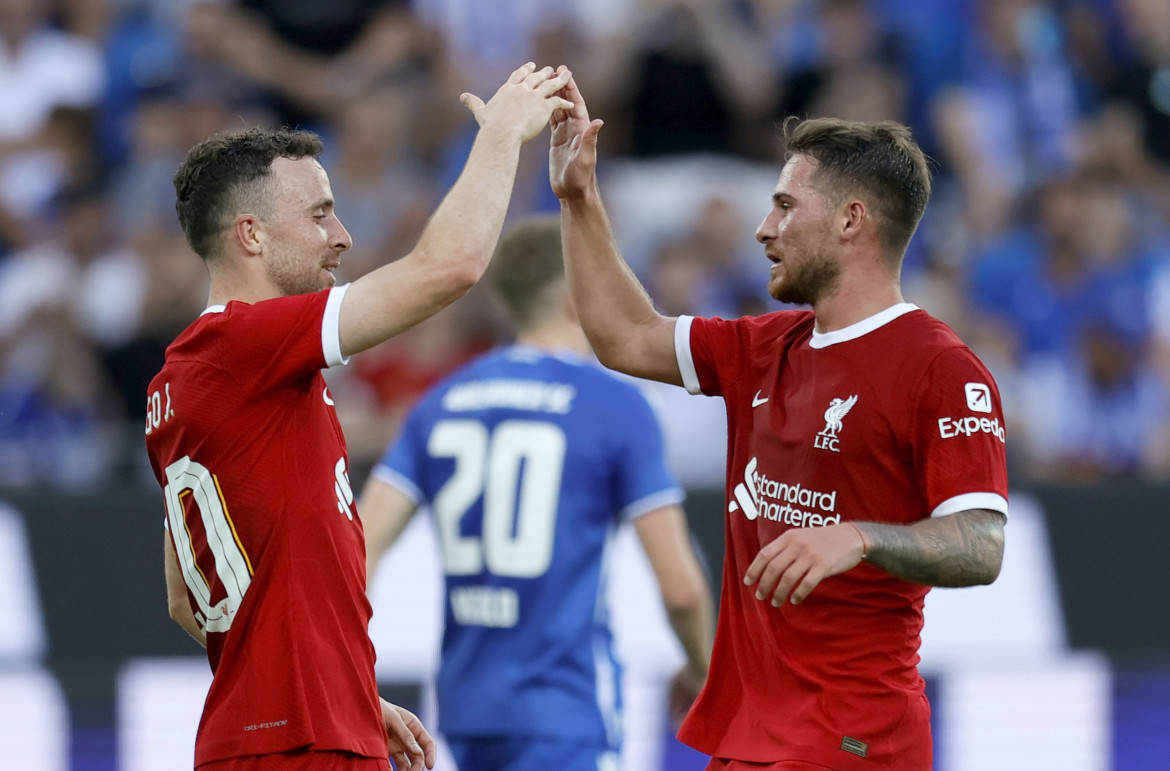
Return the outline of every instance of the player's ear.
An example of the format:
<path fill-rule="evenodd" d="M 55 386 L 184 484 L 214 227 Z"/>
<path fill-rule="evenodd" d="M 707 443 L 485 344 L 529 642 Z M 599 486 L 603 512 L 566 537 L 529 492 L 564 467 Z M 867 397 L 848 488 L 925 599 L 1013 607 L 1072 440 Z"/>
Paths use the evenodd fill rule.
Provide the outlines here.
<path fill-rule="evenodd" d="M 852 199 L 845 204 L 841 213 L 841 232 L 843 240 L 848 241 L 855 240 L 868 220 L 868 210 L 864 202 L 859 199 Z"/>
<path fill-rule="evenodd" d="M 259 218 L 251 214 L 241 214 L 236 219 L 234 229 L 234 235 L 240 246 L 248 256 L 259 256 L 263 250 L 263 227 Z"/>

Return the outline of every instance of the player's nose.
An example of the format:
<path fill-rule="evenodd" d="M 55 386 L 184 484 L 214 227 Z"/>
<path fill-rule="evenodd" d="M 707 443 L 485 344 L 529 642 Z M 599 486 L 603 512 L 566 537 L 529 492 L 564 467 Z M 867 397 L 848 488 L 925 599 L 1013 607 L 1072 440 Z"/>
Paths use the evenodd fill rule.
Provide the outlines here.
<path fill-rule="evenodd" d="M 351 248 L 353 244 L 351 236 L 339 219 L 335 217 L 334 220 L 336 224 L 334 231 L 331 235 L 332 246 L 339 251 L 345 251 Z"/>

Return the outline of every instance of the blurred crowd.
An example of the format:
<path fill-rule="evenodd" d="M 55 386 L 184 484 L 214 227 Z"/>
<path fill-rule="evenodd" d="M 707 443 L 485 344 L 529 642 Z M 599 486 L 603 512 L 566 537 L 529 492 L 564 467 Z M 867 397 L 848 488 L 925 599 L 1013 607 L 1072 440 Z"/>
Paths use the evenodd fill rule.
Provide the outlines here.
<path fill-rule="evenodd" d="M 83 485 L 141 477 L 145 388 L 168 344 L 203 308 L 206 272 L 178 229 L 170 177 L 188 147 L 218 130 L 285 125 L 321 132 L 339 216 L 354 238 L 338 278 L 351 279 L 408 251 L 466 156 L 475 126 L 457 96 L 467 90 L 486 98 L 523 61 L 570 65 L 595 116 L 604 118 L 602 182 L 623 250 L 664 313 L 734 316 L 778 308 L 765 294 L 767 266 L 752 236 L 779 172 L 777 125 L 789 115 L 898 120 L 909 124 L 935 164 L 935 195 L 903 268 L 906 297 L 951 324 L 993 370 L 1004 396 L 1012 473 L 1043 479 L 1089 480 L 1105 475 L 1170 476 L 1170 2 L 1159 0 L 399 0 L 0 0 L 0 485 Z M 445 372 L 510 335 L 505 320 L 484 290 L 329 376 L 357 466 L 378 456 L 416 396 Z M 686 484 L 719 484 L 723 477 L 720 405 L 663 391 L 662 409 L 672 453 Z M 547 146 L 538 139 L 525 149 L 512 214 L 556 210 L 547 181 Z"/>

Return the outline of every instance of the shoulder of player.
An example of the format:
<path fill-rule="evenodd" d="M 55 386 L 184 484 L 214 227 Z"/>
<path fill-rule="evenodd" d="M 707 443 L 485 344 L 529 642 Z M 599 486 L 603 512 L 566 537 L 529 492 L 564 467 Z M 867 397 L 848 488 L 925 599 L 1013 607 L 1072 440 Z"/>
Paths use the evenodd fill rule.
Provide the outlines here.
<path fill-rule="evenodd" d="M 744 316 L 733 319 L 724 319 L 717 317 L 700 317 L 696 319 L 701 325 L 707 325 L 707 334 L 718 333 L 717 330 L 724 330 L 720 335 L 732 334 L 743 344 L 763 344 L 770 345 L 782 340 L 792 340 L 811 336 L 815 322 L 815 316 L 811 310 L 784 309 L 756 316 Z"/>
<path fill-rule="evenodd" d="M 899 337 L 899 344 L 907 350 L 915 351 L 926 357 L 931 358 L 950 352 L 960 357 L 968 357 L 976 358 L 967 345 L 948 324 L 920 309 L 904 315 L 891 324 L 891 330 Z"/>
<path fill-rule="evenodd" d="M 783 309 L 756 316 L 744 316 L 734 320 L 739 327 L 751 334 L 760 333 L 771 336 L 783 333 L 787 331 L 802 331 L 806 329 L 811 332 L 815 322 L 815 316 L 812 310 Z"/>
<path fill-rule="evenodd" d="M 907 393 L 919 393 L 955 379 L 983 382 L 994 385 L 994 379 L 987 367 L 948 325 L 924 312 L 916 312 L 908 321 L 911 326 L 904 327 L 900 335 L 905 355 L 898 357 L 889 357 L 899 359 L 898 375 Z"/>

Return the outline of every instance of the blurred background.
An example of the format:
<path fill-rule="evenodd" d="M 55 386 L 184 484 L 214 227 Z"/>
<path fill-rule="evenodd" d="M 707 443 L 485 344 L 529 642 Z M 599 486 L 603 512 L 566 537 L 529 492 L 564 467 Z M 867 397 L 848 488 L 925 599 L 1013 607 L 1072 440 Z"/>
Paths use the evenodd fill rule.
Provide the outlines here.
<path fill-rule="evenodd" d="M 1170 2 L 1162 0 L 265 0 L 0 0 L 0 748 L 0 769 L 190 769 L 194 730 L 210 673 L 201 652 L 167 619 L 161 555 L 163 502 L 142 451 L 145 390 L 169 343 L 205 304 L 206 273 L 178 230 L 170 178 L 187 148 L 218 130 L 287 125 L 321 132 L 339 215 L 356 242 L 340 269 L 345 281 L 406 253 L 464 162 L 475 128 L 457 96 L 467 90 L 486 98 L 523 61 L 571 66 L 595 117 L 603 117 L 601 182 L 624 253 L 664 313 L 735 316 L 779 308 L 766 294 L 767 265 L 752 237 L 780 171 L 776 125 L 788 115 L 905 121 L 935 163 L 935 194 L 903 267 L 905 297 L 952 325 L 996 375 L 1007 417 L 1013 505 L 1003 575 L 993 587 L 930 593 L 922 665 L 934 706 L 937 769 L 1170 769 L 1170 165 Z M 416 397 L 440 376 L 511 334 L 487 292 L 478 288 L 446 312 L 328 375 L 349 443 L 356 488 Z M 704 759 L 678 745 L 666 720 L 662 684 L 679 661 L 639 551 L 627 541 L 618 554 L 615 609 L 627 662 L 627 771 L 702 769 Z M 380 680 L 388 697 L 427 711 L 442 605 L 433 542 L 426 524 L 414 524 L 373 585 Z M 691 495 L 686 508 L 717 585 L 721 568 L 725 421 L 720 401 L 654 387 L 674 466 Z M 557 210 L 547 182 L 547 145 L 539 138 L 525 148 L 511 215 Z"/>

